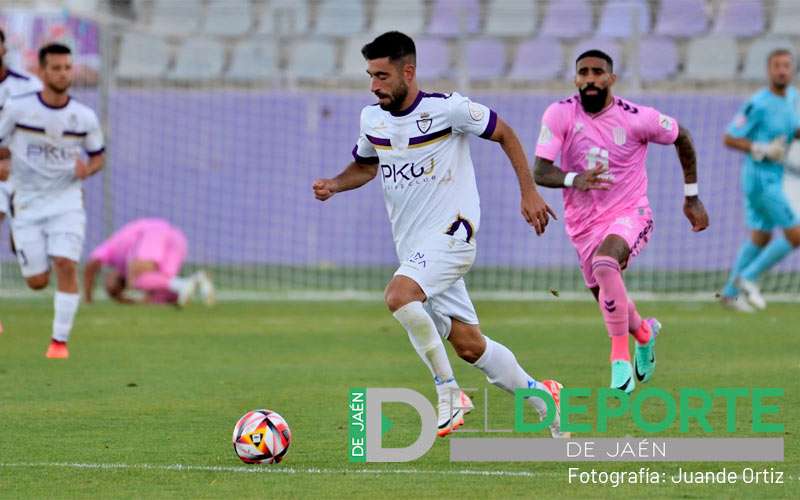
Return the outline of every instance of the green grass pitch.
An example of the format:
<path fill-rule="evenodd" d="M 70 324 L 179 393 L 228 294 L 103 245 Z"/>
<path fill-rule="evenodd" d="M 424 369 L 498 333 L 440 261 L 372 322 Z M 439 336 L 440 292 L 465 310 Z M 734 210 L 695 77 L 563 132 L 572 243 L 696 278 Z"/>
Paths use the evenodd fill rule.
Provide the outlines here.
<path fill-rule="evenodd" d="M 784 485 L 651 485 L 593 486 L 567 483 L 567 463 L 449 463 L 447 441 L 439 439 L 429 453 L 415 462 L 396 464 L 352 464 L 347 462 L 347 396 L 349 387 L 409 387 L 433 399 L 434 391 L 427 372 L 408 343 L 407 337 L 382 304 L 365 302 L 321 302 L 223 303 L 210 310 L 196 305 L 181 311 L 163 307 L 126 307 L 105 303 L 82 306 L 75 326 L 69 361 L 44 359 L 52 315 L 50 300 L 0 302 L 0 316 L 6 331 L 0 337 L 0 498 L 302 497 L 436 497 L 441 498 L 574 497 L 689 498 L 712 497 L 800 497 L 800 313 L 797 304 L 775 304 L 759 315 L 737 315 L 705 303 L 640 303 L 640 312 L 656 316 L 665 324 L 657 346 L 658 368 L 651 385 L 676 392 L 678 387 L 782 387 L 785 391 L 779 420 L 785 424 L 785 462 L 772 464 L 684 463 L 685 470 L 707 470 L 773 467 L 784 472 Z M 537 378 L 555 378 L 572 387 L 604 387 L 608 380 L 608 341 L 595 304 L 554 299 L 543 303 L 483 302 L 476 304 L 485 333 L 510 347 L 527 370 Z M 274 409 L 285 417 L 293 430 L 293 442 L 284 462 L 274 466 L 245 466 L 235 457 L 230 441 L 233 424 L 245 411 L 262 407 Z M 450 353 L 460 385 L 473 388 L 478 411 L 468 417 L 466 428 L 481 428 L 484 388 L 488 388 L 490 425 L 495 429 L 512 426 L 512 399 L 488 384 L 480 373 Z M 387 445 L 409 444 L 416 436 L 417 420 L 400 406 L 387 407 L 394 426 L 385 436 Z M 672 475 L 681 463 L 573 463 L 585 470 L 637 470 L 641 465 Z M 614 421 L 607 436 L 641 435 L 628 418 Z M 748 407 L 742 404 L 735 437 L 751 436 Z M 719 430 L 714 437 L 726 437 L 722 412 L 716 408 L 710 422 Z M 680 437 L 676 431 L 661 434 Z"/>

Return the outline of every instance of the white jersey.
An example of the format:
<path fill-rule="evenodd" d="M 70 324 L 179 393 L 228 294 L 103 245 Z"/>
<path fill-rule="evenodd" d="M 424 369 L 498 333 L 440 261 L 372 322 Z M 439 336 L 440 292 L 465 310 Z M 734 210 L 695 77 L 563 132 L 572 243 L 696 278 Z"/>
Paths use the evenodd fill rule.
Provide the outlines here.
<path fill-rule="evenodd" d="M 75 175 L 75 160 L 85 152 L 90 156 L 104 153 L 103 137 L 97 116 L 90 108 L 70 98 L 65 106 L 53 108 L 42 101 L 41 92 L 8 98 L 0 115 L 0 142 L 11 149 L 11 182 L 14 187 L 14 208 L 17 216 L 22 216 L 24 210 L 35 211 L 43 215 L 51 213 L 83 208 L 81 182 Z"/>
<path fill-rule="evenodd" d="M 42 84 L 36 77 L 25 75 L 7 69 L 6 75 L 0 82 L 0 112 L 2 110 L 6 100 L 10 97 L 15 97 L 30 93 L 37 92 L 42 90 Z"/>
<path fill-rule="evenodd" d="M 467 133 L 489 138 L 494 131 L 497 120 L 495 112 L 456 93 L 448 95 L 420 92 L 416 100 L 406 111 L 395 113 L 385 111 L 377 105 L 365 107 L 361 112 L 359 137 L 353 152 L 354 159 L 360 164 L 378 164 L 387 209 L 399 259 L 404 260 L 415 245 L 436 234 L 455 234 L 472 244 L 480 223 L 479 198 Z"/>

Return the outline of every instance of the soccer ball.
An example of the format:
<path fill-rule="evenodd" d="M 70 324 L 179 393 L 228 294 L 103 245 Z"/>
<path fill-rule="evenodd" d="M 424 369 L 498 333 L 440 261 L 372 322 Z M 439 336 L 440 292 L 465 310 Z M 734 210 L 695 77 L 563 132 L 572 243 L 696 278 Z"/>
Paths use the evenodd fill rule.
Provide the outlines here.
<path fill-rule="evenodd" d="M 287 423 L 278 413 L 266 409 L 252 410 L 241 417 L 234 427 L 232 440 L 234 449 L 237 455 L 243 462 L 251 464 L 262 463 L 272 464 L 280 462 L 288 450 L 291 440 L 291 432 Z"/>

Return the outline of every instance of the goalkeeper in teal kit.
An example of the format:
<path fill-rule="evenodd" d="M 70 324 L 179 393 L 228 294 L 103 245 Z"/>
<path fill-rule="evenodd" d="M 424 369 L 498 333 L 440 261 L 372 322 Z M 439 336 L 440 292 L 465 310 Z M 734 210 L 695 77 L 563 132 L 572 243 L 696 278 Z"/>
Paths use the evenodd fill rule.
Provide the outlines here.
<path fill-rule="evenodd" d="M 737 310 L 750 312 L 767 307 L 757 283 L 758 278 L 800 245 L 800 220 L 784 194 L 783 185 L 784 168 L 782 164 L 788 142 L 798 135 L 800 120 L 796 111 L 798 92 L 790 84 L 795 69 L 791 51 L 780 49 L 770 53 L 767 62 L 769 86 L 755 93 L 742 107 L 728 128 L 724 141 L 728 147 L 748 153 L 741 175 L 747 225 L 751 232 L 751 238 L 742 245 L 722 293 L 723 304 Z M 783 233 L 773 238 L 773 229 L 780 229 Z M 741 293 L 746 300 L 740 300 Z"/>

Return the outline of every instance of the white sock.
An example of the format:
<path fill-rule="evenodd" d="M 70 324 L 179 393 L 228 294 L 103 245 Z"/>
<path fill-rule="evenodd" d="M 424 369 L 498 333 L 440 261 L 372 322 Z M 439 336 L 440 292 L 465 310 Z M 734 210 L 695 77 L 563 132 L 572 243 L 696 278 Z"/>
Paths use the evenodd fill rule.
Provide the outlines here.
<path fill-rule="evenodd" d="M 522 369 L 514 355 L 507 347 L 485 336 L 486 349 L 479 359 L 473 365 L 484 372 L 489 382 L 507 392 L 514 394 L 515 389 L 523 389 L 534 388 L 546 391 L 546 388 Z M 540 414 L 548 408 L 542 399 L 531 396 L 528 400 Z"/>
<path fill-rule="evenodd" d="M 190 278 L 184 278 L 176 276 L 170 279 L 168 286 L 169 290 L 175 293 L 180 293 L 188 284 Z"/>
<path fill-rule="evenodd" d="M 400 322 L 407 332 L 411 342 L 420 357 L 430 370 L 437 385 L 445 383 L 454 382 L 454 376 L 441 338 L 438 334 L 434 322 L 425 310 L 421 302 L 416 301 L 405 305 L 393 313 L 394 317 Z"/>
<path fill-rule="evenodd" d="M 52 331 L 52 338 L 57 341 L 68 342 L 76 313 L 78 309 L 80 296 L 79 294 L 68 293 L 56 291 L 54 297 L 54 317 Z"/>

